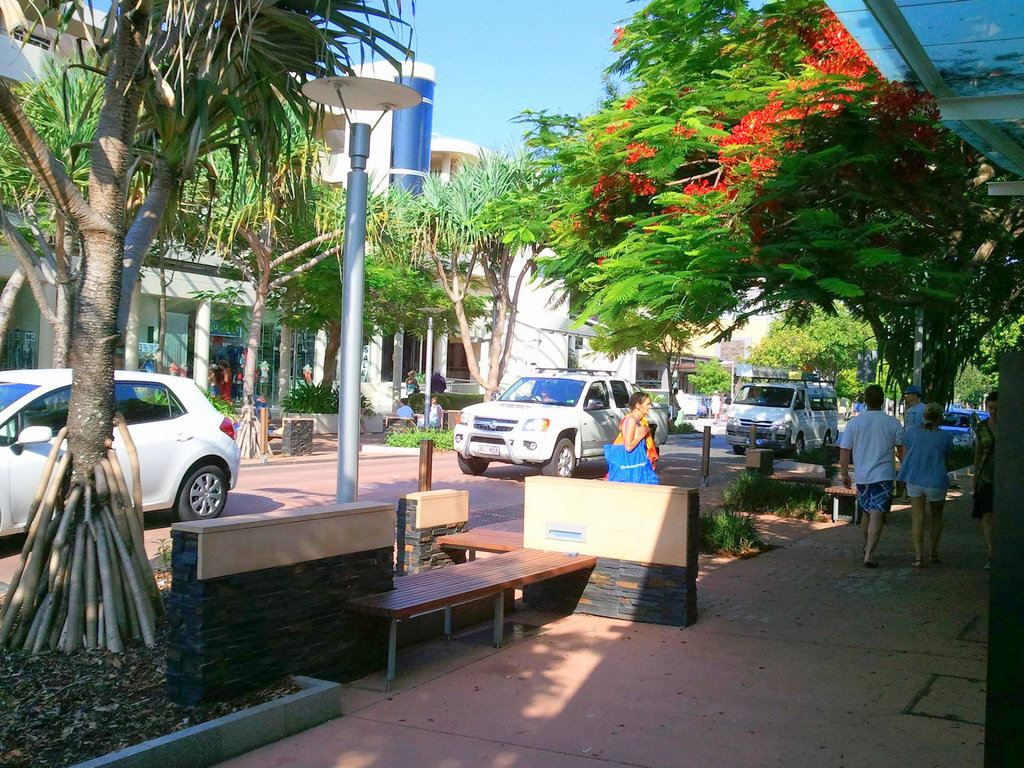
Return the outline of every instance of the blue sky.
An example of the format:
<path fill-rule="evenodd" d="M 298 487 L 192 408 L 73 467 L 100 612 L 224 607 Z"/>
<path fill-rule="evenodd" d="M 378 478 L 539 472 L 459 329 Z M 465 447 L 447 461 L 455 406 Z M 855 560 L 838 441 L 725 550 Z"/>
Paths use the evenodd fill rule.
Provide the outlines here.
<path fill-rule="evenodd" d="M 643 7 L 625 0 L 417 0 L 415 10 L 413 46 L 418 60 L 434 66 L 437 72 L 433 133 L 470 141 L 491 149 L 504 149 L 519 143 L 524 128 L 509 121 L 525 109 L 581 114 L 593 110 L 603 95 L 601 74 L 614 58 L 610 50 L 615 25 Z"/>

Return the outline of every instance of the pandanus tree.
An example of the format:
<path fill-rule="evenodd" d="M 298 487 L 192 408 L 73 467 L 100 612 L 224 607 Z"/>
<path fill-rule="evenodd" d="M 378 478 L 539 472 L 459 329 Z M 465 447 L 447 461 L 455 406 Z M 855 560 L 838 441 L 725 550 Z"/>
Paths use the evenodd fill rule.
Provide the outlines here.
<path fill-rule="evenodd" d="M 5 597 L 0 618 L 0 646 L 35 649 L 99 644 L 118 651 L 127 638 L 140 636 L 150 644 L 160 603 L 142 545 L 141 490 L 135 475 L 131 496 L 110 448 L 115 423 L 113 374 L 114 354 L 127 313 L 130 289 L 164 217 L 173 209 L 183 182 L 209 151 L 229 145 L 272 168 L 280 150 L 279 117 L 284 109 L 310 112 L 300 89 L 305 78 L 344 72 L 348 61 L 347 44 L 358 40 L 376 51 L 400 51 L 402 46 L 370 22 L 392 20 L 391 7 L 354 1 L 283 0 L 277 3 L 232 0 L 143 2 L 114 2 L 95 41 L 99 62 L 93 69 L 103 84 L 85 191 L 79 188 L 33 124 L 10 85 L 0 80 L 0 122 L 55 210 L 67 220 L 81 242 L 79 290 L 73 312 L 71 349 L 72 387 L 67 425 L 56 437 L 49 469 L 42 476 L 18 570 Z M 62 31 L 72 19 L 88 24 L 96 17 L 90 3 L 67 2 L 55 22 Z M 130 445 L 127 430 L 119 428 L 120 438 Z"/>
<path fill-rule="evenodd" d="M 623 87 L 593 113 L 580 118 L 534 115 L 533 142 L 550 174 L 549 222 L 556 256 L 541 262 L 543 274 L 568 286 L 582 314 L 612 318 L 638 306 L 656 323 L 681 319 L 726 336 L 754 313 L 787 313 L 804 320 L 813 306 L 834 314 L 837 300 L 870 325 L 892 374 L 904 382 L 910 378 L 915 316 L 922 309 L 926 318 L 925 379 L 939 399 L 951 396 L 954 375 L 1001 316 L 1019 316 L 1024 308 L 1024 262 L 1020 257 L 1024 210 L 1019 200 L 987 198 L 983 182 L 999 177 L 993 166 L 940 124 L 933 99 L 907 85 L 886 81 L 826 6 L 813 0 L 784 0 L 752 9 L 742 0 L 652 0 L 617 32 L 614 44 Z"/>
<path fill-rule="evenodd" d="M 19 269 L 0 295 L 0 306 L 13 306 L 15 295 L 23 283 L 27 285 L 43 319 L 53 327 L 55 339 L 52 363 L 54 367 L 67 367 L 69 360 L 72 316 L 78 265 L 78 242 L 76 233 L 62 213 L 54 208 L 7 134 L 0 132 L 0 231 L 18 262 Z M 64 166 L 77 189 L 84 190 L 88 180 L 90 142 L 95 132 L 102 82 L 95 74 L 77 68 L 66 70 L 51 62 L 46 65 L 42 79 L 15 86 L 26 115 L 47 145 Z M 0 310 L 0 350 L 5 336 L 9 314 Z"/>

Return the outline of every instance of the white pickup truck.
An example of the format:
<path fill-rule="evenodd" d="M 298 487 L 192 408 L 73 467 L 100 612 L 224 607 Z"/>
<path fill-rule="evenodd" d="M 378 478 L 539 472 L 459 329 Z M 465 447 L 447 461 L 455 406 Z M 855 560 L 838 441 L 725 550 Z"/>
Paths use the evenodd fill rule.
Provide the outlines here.
<path fill-rule="evenodd" d="M 618 434 L 620 421 L 628 411 L 628 400 L 636 390 L 629 382 L 599 372 L 567 370 L 520 378 L 499 399 L 471 406 L 462 410 L 454 432 L 454 444 L 461 470 L 466 474 L 479 475 L 493 462 L 538 466 L 546 475 L 571 477 L 580 459 L 603 458 L 603 445 L 612 442 Z M 667 407 L 656 403 L 648 414 L 657 445 L 664 444 L 668 433 Z"/>

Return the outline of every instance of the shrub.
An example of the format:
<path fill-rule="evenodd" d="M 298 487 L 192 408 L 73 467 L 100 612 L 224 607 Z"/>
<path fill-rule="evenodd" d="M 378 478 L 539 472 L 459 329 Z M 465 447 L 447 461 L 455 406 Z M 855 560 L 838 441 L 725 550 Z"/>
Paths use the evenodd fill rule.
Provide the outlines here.
<path fill-rule="evenodd" d="M 823 488 L 811 484 L 790 482 L 775 480 L 753 472 L 743 472 L 725 488 L 723 496 L 726 508 L 733 511 L 751 513 L 766 513 L 778 516 L 810 520 L 820 519 L 826 500 Z"/>
<path fill-rule="evenodd" d="M 435 451 L 444 452 L 453 450 L 453 432 L 449 430 L 415 428 L 407 430 L 395 430 L 388 433 L 386 437 L 386 445 L 394 447 L 419 447 L 421 440 L 432 440 L 435 445 Z"/>
<path fill-rule="evenodd" d="M 202 390 L 210 403 L 211 403 L 218 412 L 233 419 L 235 416 L 235 409 L 233 403 L 232 403 L 212 394 L 208 391 Z"/>
<path fill-rule="evenodd" d="M 460 410 L 470 405 L 483 402 L 483 394 L 450 393 L 446 392 L 441 394 L 432 393 L 432 396 L 436 395 L 441 406 L 446 410 Z M 410 395 L 408 399 L 409 404 L 418 414 L 423 412 L 425 392 L 419 392 Z"/>
<path fill-rule="evenodd" d="M 298 382 L 289 391 L 281 402 L 282 411 L 286 413 L 301 413 L 305 414 L 322 413 L 337 413 L 339 409 L 339 400 L 337 391 L 330 385 L 322 383 L 310 384 L 303 382 Z"/>
<path fill-rule="evenodd" d="M 764 546 L 759 533 L 755 519 L 749 515 L 725 509 L 720 509 L 700 514 L 700 546 L 702 551 L 713 554 L 746 554 L 762 550 Z"/>
<path fill-rule="evenodd" d="M 669 423 L 669 434 L 690 434 L 698 432 L 697 428 L 692 423 L 684 421 L 680 423 Z"/>

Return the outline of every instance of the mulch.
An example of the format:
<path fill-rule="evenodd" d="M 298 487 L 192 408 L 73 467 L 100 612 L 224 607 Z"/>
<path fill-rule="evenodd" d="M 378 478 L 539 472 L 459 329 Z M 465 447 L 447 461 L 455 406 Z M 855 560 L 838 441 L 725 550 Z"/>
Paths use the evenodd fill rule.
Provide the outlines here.
<path fill-rule="evenodd" d="M 167 641 L 166 628 L 162 628 L 155 647 L 131 646 L 121 654 L 95 650 L 68 653 L 50 652 L 34 655 L 0 649 L 0 768 L 63 768 L 299 691 L 290 678 L 227 700 L 186 707 L 171 702 L 166 696 L 165 679 Z"/>

